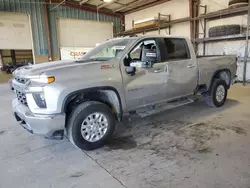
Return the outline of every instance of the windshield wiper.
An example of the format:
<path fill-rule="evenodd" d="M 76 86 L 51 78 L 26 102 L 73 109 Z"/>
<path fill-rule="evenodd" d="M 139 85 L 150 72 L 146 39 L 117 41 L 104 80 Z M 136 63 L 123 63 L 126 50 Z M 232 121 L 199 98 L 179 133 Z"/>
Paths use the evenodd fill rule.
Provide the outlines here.
<path fill-rule="evenodd" d="M 82 63 L 87 62 L 101 61 L 107 61 L 108 59 L 92 58 L 90 59 L 82 59 L 74 61 L 76 62 L 80 62 L 78 63 L 84 62 Z"/>
<path fill-rule="evenodd" d="M 78 59 L 80 60 L 75 60 L 75 62 L 80 63 L 90 62 L 97 61 L 93 59 Z"/>

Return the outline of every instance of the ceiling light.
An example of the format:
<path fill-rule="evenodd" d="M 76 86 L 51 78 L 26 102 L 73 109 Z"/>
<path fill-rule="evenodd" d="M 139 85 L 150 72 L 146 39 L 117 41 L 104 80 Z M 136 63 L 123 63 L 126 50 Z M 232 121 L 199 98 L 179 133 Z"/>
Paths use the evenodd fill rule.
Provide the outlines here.
<path fill-rule="evenodd" d="M 103 0 L 103 1 L 108 3 L 114 1 L 112 0 Z"/>

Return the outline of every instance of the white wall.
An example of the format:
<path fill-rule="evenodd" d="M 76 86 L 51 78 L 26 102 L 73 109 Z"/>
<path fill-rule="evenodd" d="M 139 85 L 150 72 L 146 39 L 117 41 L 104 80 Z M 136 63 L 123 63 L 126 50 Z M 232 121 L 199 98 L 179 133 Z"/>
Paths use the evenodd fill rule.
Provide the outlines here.
<path fill-rule="evenodd" d="M 128 30 L 132 29 L 132 20 L 136 21 L 152 17 L 157 17 L 158 13 L 165 14 L 171 14 L 171 19 L 177 19 L 187 17 L 189 16 L 189 1 L 187 0 L 173 0 L 168 2 L 158 5 L 136 12 L 126 15 L 125 16 L 125 29 Z M 171 27 L 171 35 L 177 36 L 181 36 L 190 37 L 190 25 L 189 21 L 184 23 L 176 24 Z M 163 35 L 168 35 L 168 29 L 163 29 L 160 34 Z M 148 32 L 145 34 L 158 34 L 158 31 L 154 31 L 152 32 Z"/>
<path fill-rule="evenodd" d="M 200 3 L 201 1 L 201 5 L 207 5 L 207 10 L 208 14 L 210 12 L 212 12 L 228 8 L 228 6 L 229 0 L 201 0 Z"/>
<path fill-rule="evenodd" d="M 59 41 L 60 47 L 91 47 L 95 47 L 95 45 L 113 37 L 113 23 L 111 22 L 103 22 L 84 20 L 77 19 L 73 19 L 59 18 L 58 21 L 58 25 Z"/>
<path fill-rule="evenodd" d="M 236 41 L 228 41 L 212 42 L 206 43 L 206 55 L 235 55 L 241 57 L 245 56 L 244 55 L 245 49 L 245 40 L 238 40 Z M 203 44 L 200 44 L 199 47 L 199 53 L 201 56 L 203 48 Z"/>

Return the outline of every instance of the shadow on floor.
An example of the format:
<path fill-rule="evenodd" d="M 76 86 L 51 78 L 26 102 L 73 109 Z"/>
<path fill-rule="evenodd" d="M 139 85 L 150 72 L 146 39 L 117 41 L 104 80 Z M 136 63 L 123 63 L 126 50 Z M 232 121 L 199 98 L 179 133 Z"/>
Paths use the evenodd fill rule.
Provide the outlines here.
<path fill-rule="evenodd" d="M 122 123 L 117 124 L 116 128 L 116 132 L 112 139 L 108 141 L 106 149 L 109 150 L 114 150 L 119 149 L 128 150 L 134 148 L 138 146 L 138 140 L 147 140 L 147 136 L 151 140 L 160 135 L 169 132 L 167 131 L 177 132 L 184 127 L 189 125 L 196 121 L 195 119 L 212 115 L 220 113 L 230 108 L 236 107 L 239 103 L 237 100 L 228 99 L 223 107 L 219 108 L 213 108 L 209 107 L 202 101 L 197 102 L 192 104 L 176 108 L 162 112 L 158 114 L 147 117 L 142 119 L 140 118 L 133 118 L 129 120 L 125 118 Z"/>

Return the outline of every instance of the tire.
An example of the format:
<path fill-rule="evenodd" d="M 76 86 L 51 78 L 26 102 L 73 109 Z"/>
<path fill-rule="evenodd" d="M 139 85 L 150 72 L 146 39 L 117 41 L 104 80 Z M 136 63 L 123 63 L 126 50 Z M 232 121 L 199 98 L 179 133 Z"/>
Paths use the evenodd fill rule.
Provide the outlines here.
<path fill-rule="evenodd" d="M 208 106 L 213 107 L 218 107 L 216 108 L 223 106 L 225 102 L 227 97 L 227 93 L 228 87 L 225 81 L 224 80 L 216 79 L 215 79 L 209 91 L 208 92 L 204 94 L 205 101 Z M 223 99 L 219 101 L 220 100 L 217 100 L 216 94 L 217 90 L 219 87 L 223 87 L 225 92 L 224 95 Z"/>
<path fill-rule="evenodd" d="M 209 29 L 209 37 L 227 36 L 228 35 L 240 34 L 241 30 L 241 27 L 242 26 L 234 24 L 236 25 L 228 25 L 216 26 Z"/>
<path fill-rule="evenodd" d="M 108 106 L 102 103 L 93 101 L 88 101 L 90 102 L 85 102 L 79 105 L 73 110 L 68 119 L 66 129 L 68 137 L 71 143 L 77 147 L 83 150 L 93 150 L 102 147 L 105 143 L 112 135 L 114 131 L 115 127 L 115 120 L 111 110 Z M 81 132 L 83 122 L 84 122 L 88 116 L 94 113 L 99 113 L 103 114 L 107 121 L 107 129 L 103 137 L 99 140 L 93 142 L 89 141 L 85 138 L 84 137 Z M 92 120 L 87 120 L 88 122 Z M 97 121 L 96 118 L 95 121 Z"/>
<path fill-rule="evenodd" d="M 248 4 L 248 0 L 230 0 L 229 2 L 229 6 L 237 4 L 245 3 Z"/>

